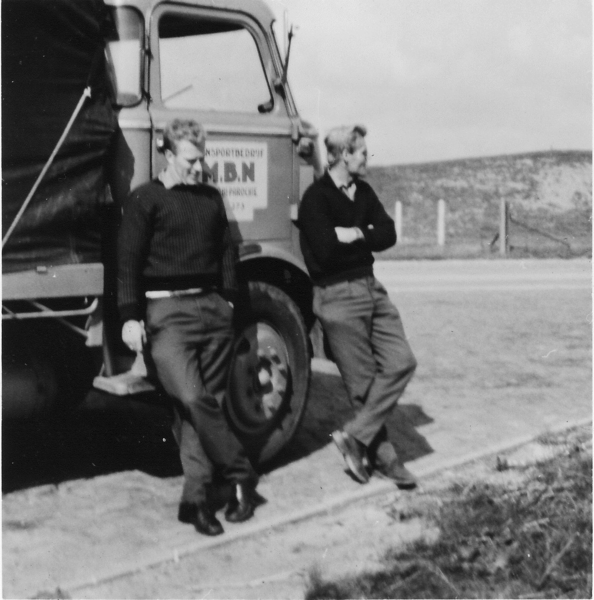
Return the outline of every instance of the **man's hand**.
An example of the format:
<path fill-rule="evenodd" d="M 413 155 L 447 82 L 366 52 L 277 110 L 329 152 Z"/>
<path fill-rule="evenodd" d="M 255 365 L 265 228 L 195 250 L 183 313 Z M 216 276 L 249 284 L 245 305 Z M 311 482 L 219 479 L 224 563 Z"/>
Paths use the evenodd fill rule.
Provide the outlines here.
<path fill-rule="evenodd" d="M 354 242 L 364 237 L 362 231 L 357 227 L 346 228 L 342 227 L 335 227 L 335 231 L 339 242 L 349 244 Z"/>
<path fill-rule="evenodd" d="M 123 325 L 122 332 L 122 340 L 131 351 L 138 352 L 142 352 L 143 346 L 147 340 L 144 324 L 142 321 L 130 320 Z"/>

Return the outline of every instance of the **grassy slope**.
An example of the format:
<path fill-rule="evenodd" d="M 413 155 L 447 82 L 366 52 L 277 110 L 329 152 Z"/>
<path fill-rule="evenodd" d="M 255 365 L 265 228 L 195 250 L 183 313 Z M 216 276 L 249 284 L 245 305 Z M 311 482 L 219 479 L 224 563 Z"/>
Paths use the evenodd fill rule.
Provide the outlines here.
<path fill-rule="evenodd" d="M 396 199 L 403 203 L 403 234 L 401 243 L 432 245 L 436 244 L 437 200 L 444 199 L 446 203 L 446 245 L 468 246 L 488 252 L 490 243 L 498 231 L 501 197 L 509 202 L 514 222 L 511 227 L 511 244 L 517 250 L 528 250 L 528 254 L 535 254 L 552 248 L 552 254 L 568 255 L 583 254 L 591 250 L 592 177 L 592 156 L 590 152 L 566 151 L 550 151 L 537 153 L 456 160 L 443 162 L 370 168 L 368 179 L 389 212 L 393 216 Z"/>
<path fill-rule="evenodd" d="M 498 482 L 491 476 L 478 476 L 468 485 L 455 484 L 444 490 L 435 490 L 417 503 L 415 514 L 438 527 L 440 533 L 431 540 L 421 539 L 402 549 L 387 552 L 384 570 L 363 574 L 341 581 L 329 581 L 312 572 L 306 600 L 354 598 L 589 598 L 592 594 L 592 458 L 591 431 L 582 430 L 541 439 L 539 448 L 557 447 L 552 458 L 527 466 L 497 458 L 496 471 L 514 470 L 516 475 Z M 405 510 L 400 518 L 412 518 Z"/>

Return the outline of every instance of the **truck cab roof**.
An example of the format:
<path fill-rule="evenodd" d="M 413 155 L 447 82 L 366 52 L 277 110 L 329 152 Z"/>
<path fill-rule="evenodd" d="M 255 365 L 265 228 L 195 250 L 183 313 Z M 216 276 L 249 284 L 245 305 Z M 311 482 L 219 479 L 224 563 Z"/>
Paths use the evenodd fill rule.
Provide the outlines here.
<path fill-rule="evenodd" d="M 212 8 L 243 13 L 252 17 L 267 27 L 271 26 L 275 18 L 274 14 L 267 4 L 261 0 L 183 0 L 174 2 L 178 6 L 182 6 Z M 122 6 L 133 7 L 140 11 L 147 18 L 150 16 L 155 8 L 160 5 L 169 4 L 161 0 L 105 0 L 105 3 L 110 6 Z"/>

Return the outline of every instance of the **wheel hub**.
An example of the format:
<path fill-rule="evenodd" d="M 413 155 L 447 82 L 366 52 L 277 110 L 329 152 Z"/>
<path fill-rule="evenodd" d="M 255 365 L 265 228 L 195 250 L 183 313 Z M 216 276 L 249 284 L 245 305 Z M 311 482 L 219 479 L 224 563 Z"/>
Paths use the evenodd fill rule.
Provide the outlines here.
<path fill-rule="evenodd" d="M 286 396 L 289 374 L 287 348 L 280 334 L 272 327 L 266 323 L 259 322 L 244 329 L 236 343 L 234 366 L 231 378 L 232 401 L 233 408 L 242 423 L 250 427 L 265 425 L 277 414 Z"/>

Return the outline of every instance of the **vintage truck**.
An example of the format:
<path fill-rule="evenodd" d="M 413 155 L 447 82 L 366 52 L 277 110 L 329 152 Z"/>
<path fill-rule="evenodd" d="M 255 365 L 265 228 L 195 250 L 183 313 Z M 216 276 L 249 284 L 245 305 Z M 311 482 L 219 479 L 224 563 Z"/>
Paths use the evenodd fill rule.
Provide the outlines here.
<path fill-rule="evenodd" d="M 287 443 L 299 425 L 307 401 L 312 343 L 311 283 L 300 256 L 295 221 L 301 193 L 322 170 L 315 130 L 300 117 L 287 82 L 289 47 L 282 57 L 273 32 L 274 15 L 262 0 L 12 0 L 5 0 L 2 7 L 3 249 L 2 327 L 3 420 L 40 418 L 75 408 L 95 382 L 115 381 L 135 363 L 135 357 L 122 345 L 116 301 L 116 240 L 122 203 L 131 189 L 156 175 L 165 163 L 158 149 L 165 123 L 176 117 L 196 119 L 206 126 L 208 177 L 223 193 L 239 253 L 238 271 L 245 291 L 238 309 L 237 334 L 226 409 L 231 423 L 257 461 L 267 461 Z"/>

